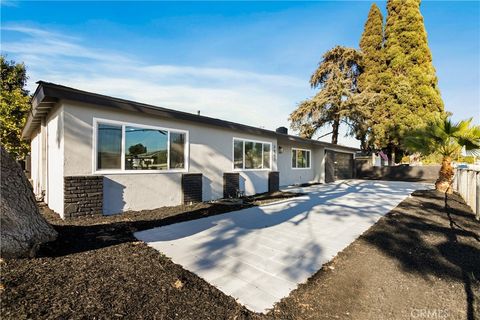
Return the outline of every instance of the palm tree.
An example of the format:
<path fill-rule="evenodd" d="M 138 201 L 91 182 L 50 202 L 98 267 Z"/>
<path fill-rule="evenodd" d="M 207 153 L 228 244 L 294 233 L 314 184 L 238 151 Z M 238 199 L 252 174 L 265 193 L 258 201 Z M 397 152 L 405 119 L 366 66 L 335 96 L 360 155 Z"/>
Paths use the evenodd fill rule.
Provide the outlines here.
<path fill-rule="evenodd" d="M 480 126 L 471 125 L 472 118 L 454 124 L 449 117 L 444 115 L 436 118 L 423 128 L 415 130 L 408 134 L 404 139 L 404 145 L 408 151 L 414 152 L 418 152 L 423 155 L 438 154 L 442 156 L 442 162 L 439 177 L 435 184 L 436 189 L 442 192 L 452 193 L 451 186 L 454 174 L 453 167 L 451 162 L 454 157 L 459 157 L 463 148 L 468 153 L 472 155 L 480 155 Z"/>

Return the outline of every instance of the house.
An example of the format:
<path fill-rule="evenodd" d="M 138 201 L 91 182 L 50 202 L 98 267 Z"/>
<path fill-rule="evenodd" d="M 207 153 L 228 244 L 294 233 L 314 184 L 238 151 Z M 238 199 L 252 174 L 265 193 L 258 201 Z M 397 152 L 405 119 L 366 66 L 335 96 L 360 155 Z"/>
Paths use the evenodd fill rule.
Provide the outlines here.
<path fill-rule="evenodd" d="M 22 133 L 23 137 L 31 142 L 31 178 L 35 194 L 43 197 L 48 206 L 63 218 L 95 213 L 112 214 L 124 211 L 150 209 L 235 196 L 240 192 L 249 195 L 275 190 L 282 186 L 312 182 L 328 182 L 338 178 L 351 178 L 353 174 L 353 157 L 357 149 L 289 135 L 285 127 L 272 131 L 204 116 L 149 105 L 79 90 L 51 83 L 40 81 L 32 99 L 32 110 Z"/>

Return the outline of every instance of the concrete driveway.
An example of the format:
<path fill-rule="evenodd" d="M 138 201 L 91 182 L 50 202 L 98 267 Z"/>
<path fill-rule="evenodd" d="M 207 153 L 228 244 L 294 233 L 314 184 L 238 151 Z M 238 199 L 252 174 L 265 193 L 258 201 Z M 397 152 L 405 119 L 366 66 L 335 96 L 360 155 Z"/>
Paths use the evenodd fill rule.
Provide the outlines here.
<path fill-rule="evenodd" d="M 405 182 L 350 180 L 308 187 L 288 188 L 288 190 L 307 193 L 307 195 L 274 203 L 200 219 L 161 227 L 136 233 L 136 237 L 171 258 L 175 262 L 201 277 L 228 295 L 232 296 L 253 311 L 264 312 L 306 280 L 377 221 L 415 190 L 428 188 L 426 184 Z"/>

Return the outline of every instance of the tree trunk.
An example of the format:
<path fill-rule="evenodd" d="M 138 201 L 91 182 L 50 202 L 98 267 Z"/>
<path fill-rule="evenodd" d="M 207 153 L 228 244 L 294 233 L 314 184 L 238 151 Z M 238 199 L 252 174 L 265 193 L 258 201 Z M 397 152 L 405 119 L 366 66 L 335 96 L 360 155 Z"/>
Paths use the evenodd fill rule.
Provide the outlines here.
<path fill-rule="evenodd" d="M 32 257 L 36 252 L 41 243 L 55 240 L 57 236 L 57 232 L 46 221 L 40 214 L 35 199 L 32 188 L 19 165 L 14 160 L 1 145 L 1 190 L 0 213 L 1 232 L 0 235 L 0 255 L 5 258 Z"/>
<path fill-rule="evenodd" d="M 339 118 L 335 118 L 332 125 L 332 144 L 338 144 L 338 136 L 339 130 L 340 120 Z"/>
<path fill-rule="evenodd" d="M 444 193 L 452 193 L 453 191 L 451 187 L 451 185 L 453 181 L 454 172 L 453 167 L 451 163 L 452 160 L 451 157 L 445 156 L 442 160 L 442 164 L 439 173 L 439 177 L 436 182 L 435 185 L 436 190 L 437 190 Z"/>
<path fill-rule="evenodd" d="M 394 166 L 395 162 L 395 146 L 392 144 L 390 144 L 388 148 L 388 166 Z"/>

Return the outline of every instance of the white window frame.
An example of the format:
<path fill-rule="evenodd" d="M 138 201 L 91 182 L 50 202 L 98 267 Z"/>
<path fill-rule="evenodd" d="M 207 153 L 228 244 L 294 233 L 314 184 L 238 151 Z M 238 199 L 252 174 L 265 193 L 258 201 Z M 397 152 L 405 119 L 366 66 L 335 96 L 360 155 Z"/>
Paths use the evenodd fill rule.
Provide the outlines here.
<path fill-rule="evenodd" d="M 291 148 L 290 161 L 291 169 L 294 170 L 306 170 L 311 169 L 312 161 L 312 154 L 311 149 L 293 148 Z M 309 159 L 308 164 L 309 162 L 309 166 L 307 167 L 293 167 L 292 160 L 293 155 L 294 151 L 307 151 L 308 153 Z M 297 161 L 297 156 L 295 159 L 296 165 L 298 164 Z"/>
<path fill-rule="evenodd" d="M 92 166 L 92 174 L 152 174 L 165 173 L 188 172 L 189 164 L 189 131 L 185 130 L 155 126 L 141 124 L 100 118 L 95 118 L 94 116 L 93 121 Z M 167 170 L 125 170 L 125 128 L 128 126 L 149 129 L 167 131 Z M 121 126 L 122 130 L 121 153 L 121 169 L 97 169 L 97 145 L 98 125 L 100 124 L 108 124 Z M 185 133 L 185 148 L 184 152 L 185 164 L 183 169 L 170 169 L 170 132 Z"/>
<path fill-rule="evenodd" d="M 273 146 L 272 142 L 256 140 L 249 139 L 236 137 L 233 137 L 232 142 L 232 167 L 233 171 L 271 171 L 273 166 L 273 161 L 272 163 L 273 155 Z M 261 143 L 262 145 L 262 168 L 258 168 L 248 169 L 245 168 L 245 142 Z M 243 149 L 242 154 L 243 160 L 243 164 L 242 168 L 235 168 L 235 150 L 234 146 L 235 140 L 238 140 L 243 142 Z M 266 144 L 270 145 L 270 168 L 263 168 L 264 164 L 264 159 L 263 155 L 264 151 L 264 144 Z"/>

